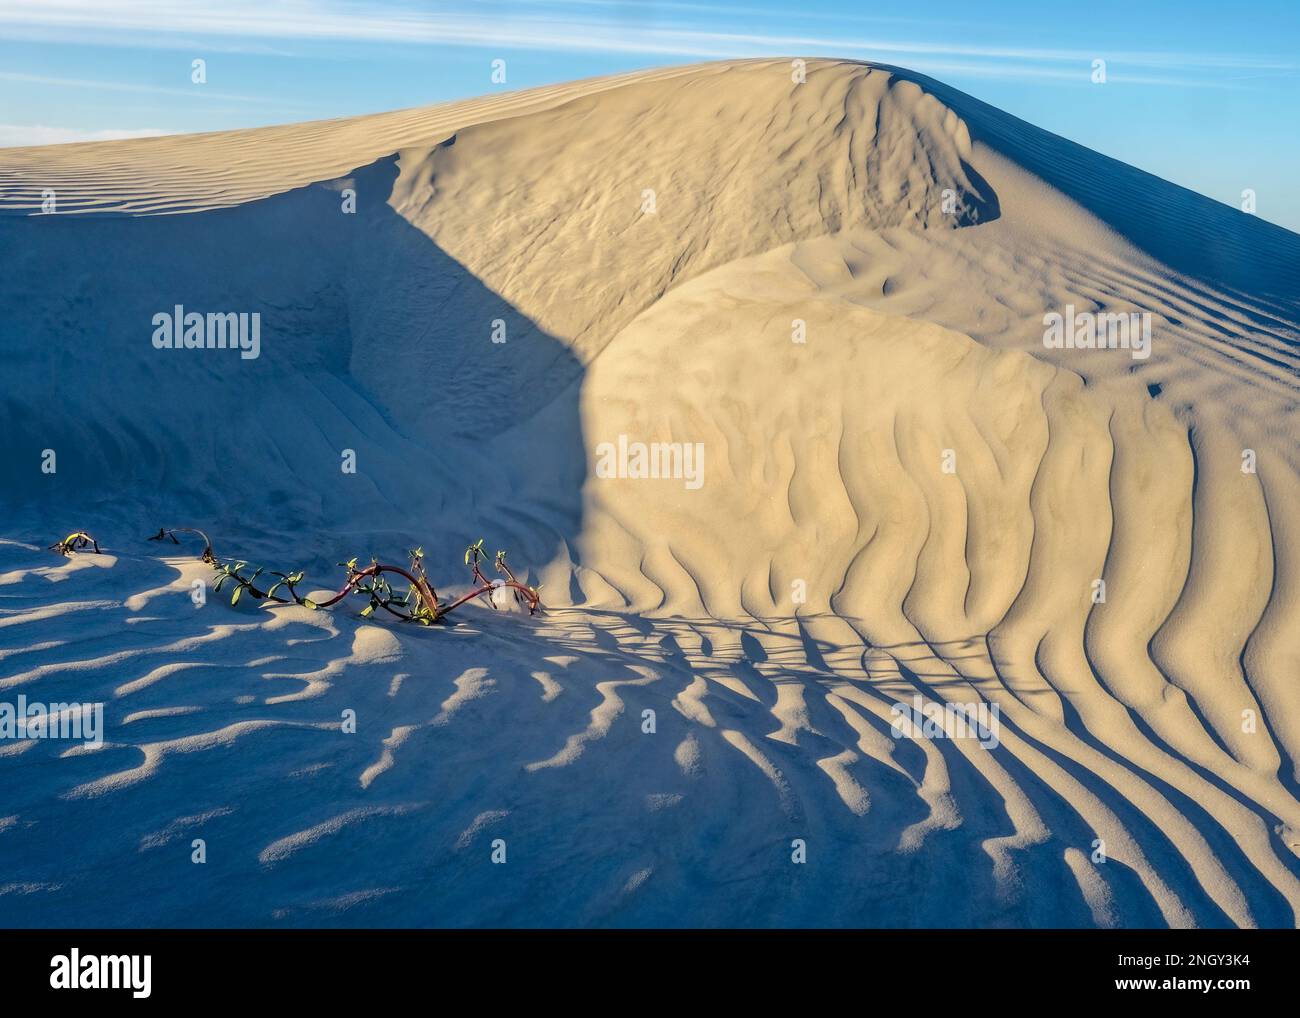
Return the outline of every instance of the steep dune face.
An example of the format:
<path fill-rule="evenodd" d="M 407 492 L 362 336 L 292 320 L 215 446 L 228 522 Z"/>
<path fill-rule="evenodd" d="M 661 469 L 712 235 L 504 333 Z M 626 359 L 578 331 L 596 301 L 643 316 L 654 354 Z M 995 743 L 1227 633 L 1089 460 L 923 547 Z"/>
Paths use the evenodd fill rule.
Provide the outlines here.
<path fill-rule="evenodd" d="M 356 539 L 422 543 L 436 562 L 486 530 L 536 568 L 553 611 L 537 624 L 473 616 L 455 646 L 337 616 L 179 613 L 194 565 L 137 556 L 47 570 L 31 549 L 5 545 L 4 688 L 36 694 L 79 681 L 114 705 L 120 725 L 99 764 L 38 761 L 53 808 L 24 799 L 45 821 L 163 786 L 184 797 L 177 758 L 281 735 L 268 768 L 223 775 L 209 801 L 175 806 L 178 831 L 204 818 L 251 846 L 241 870 L 257 898 L 218 906 L 221 921 L 354 922 L 657 923 L 707 923 L 1294 925 L 1300 912 L 1300 630 L 1296 420 L 1300 239 L 1082 149 L 908 71 L 817 60 L 798 84 L 783 60 L 669 70 L 347 122 L 0 155 L 0 209 L 29 213 L 45 178 L 78 215 L 0 218 L 13 267 L 3 279 L 7 514 L 17 532 L 192 517 L 245 549 L 283 556 L 282 531 L 304 527 L 330 563 Z M 148 315 L 176 303 L 263 313 L 263 356 L 151 349 Z M 996 744 L 897 733 L 895 705 L 913 700 L 998 708 Z M 1047 315 L 1131 315 L 1142 349 L 1044 345 Z M 500 828 L 533 848 L 508 890 L 466 863 L 465 850 Z M 125 680 L 89 646 L 132 621 L 150 665 Z M 384 724 L 338 756 L 319 729 L 359 698 Z M 95 845 L 103 864 L 134 867 L 161 824 Z M 347 778 L 281 797 L 276 777 L 315 772 L 325 758 Z M 0 824 L 0 853 L 36 848 L 42 830 Z M 808 839 L 816 863 L 789 877 L 790 839 Z M 387 860 L 382 878 L 339 863 L 363 850 Z M 459 877 L 455 890 L 426 880 L 429 852 Z M 36 468 L 47 447 L 67 450 L 45 489 Z M 22 866 L 26 884 L 55 883 L 34 854 Z M 215 668 L 219 686 L 199 695 L 187 670 Z M 169 907 L 214 907 L 188 883 Z M 359 452 L 359 474 L 339 474 L 345 448 Z M 642 710 L 657 711 L 659 735 L 641 736 Z M 126 604 L 110 595 L 115 575 L 134 586 Z M 557 879 L 552 854 L 585 862 Z M 232 807 L 255 791 L 272 798 L 254 810 Z M 219 153 L 222 171 L 186 172 Z M 955 901 L 932 875 L 954 873 Z M 467 790 L 446 775 L 483 774 Z"/>
<path fill-rule="evenodd" d="M 553 334 L 565 337 L 585 362 L 597 353 L 620 326 L 680 281 L 713 267 L 790 242 L 853 227 L 877 229 L 889 226 L 952 229 L 996 216 L 996 206 L 968 165 L 971 141 L 960 119 L 914 85 L 862 67 L 854 74 L 815 75 L 804 84 L 795 84 L 779 63 L 763 73 L 725 66 L 671 81 L 634 84 L 533 116 L 470 127 L 423 156 L 412 152 L 394 189 L 395 207 L 450 254 Z M 944 192 L 950 193 L 958 214 L 943 213 Z M 682 130 L 684 124 L 708 125 L 706 130 Z"/>

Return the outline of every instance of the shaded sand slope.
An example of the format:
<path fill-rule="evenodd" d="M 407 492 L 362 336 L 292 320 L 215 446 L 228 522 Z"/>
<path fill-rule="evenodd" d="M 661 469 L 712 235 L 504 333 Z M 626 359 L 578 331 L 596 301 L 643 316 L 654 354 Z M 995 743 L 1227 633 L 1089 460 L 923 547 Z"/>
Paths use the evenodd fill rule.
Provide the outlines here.
<path fill-rule="evenodd" d="M 750 61 L 653 72 L 370 118 L 205 136 L 0 153 L 0 235 L 14 266 L 0 281 L 4 348 L 13 381 L 4 391 L 6 544 L 0 545 L 0 686 L 8 696 L 106 702 L 107 746 L 92 752 L 28 743 L 0 747 L 0 773 L 17 792 L 0 810 L 0 908 L 23 923 L 1070 925 L 1295 925 L 1300 907 L 1300 630 L 1300 459 L 1295 451 L 1300 238 L 1056 138 L 909 71 L 819 60 L 797 86 L 786 61 Z M 372 626 L 349 614 L 191 605 L 187 585 L 206 570 L 137 539 L 164 521 L 211 526 L 220 550 L 328 576 L 339 558 L 425 546 L 437 584 L 454 589 L 459 548 L 482 533 L 530 566 L 553 610 L 533 621 L 470 608 L 460 626 L 430 632 Z M 151 349 L 149 315 L 177 304 L 263 313 L 263 356 Z M 891 706 L 913 698 L 999 707 L 999 743 L 893 736 Z M 1151 352 L 1044 348 L 1044 314 L 1067 311 L 1148 315 Z M 701 443 L 702 481 L 601 477 L 601 442 Z M 100 531 L 113 554 L 59 562 L 38 548 L 76 525 Z M 27 216 L 50 180 L 67 215 Z M 59 448 L 59 474 L 39 474 L 41 449 Z M 206 868 L 189 862 L 194 837 L 210 844 Z M 488 862 L 494 838 L 510 846 L 506 867 Z M 358 474 L 338 471 L 343 448 L 358 452 Z M 793 838 L 807 841 L 808 864 L 790 864 Z M 361 720 L 355 736 L 337 730 L 347 708 Z"/>

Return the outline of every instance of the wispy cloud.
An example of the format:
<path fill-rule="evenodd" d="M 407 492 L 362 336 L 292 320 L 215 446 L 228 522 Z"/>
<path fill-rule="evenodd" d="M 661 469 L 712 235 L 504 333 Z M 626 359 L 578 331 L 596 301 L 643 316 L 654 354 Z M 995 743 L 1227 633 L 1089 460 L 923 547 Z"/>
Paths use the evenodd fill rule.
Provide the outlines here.
<path fill-rule="evenodd" d="M 167 0 L 116 0 L 111 9 L 91 0 L 8 0 L 0 10 L 0 23 L 11 33 L 76 33 L 81 41 L 140 45 L 167 36 L 309 42 L 391 43 L 683 57 L 697 59 L 778 55 L 833 55 L 905 63 L 922 71 L 963 65 L 966 73 L 1013 79 L 1084 80 L 1092 58 L 1105 57 L 1113 66 L 1112 80 L 1161 85 L 1215 85 L 1227 77 L 1217 72 L 1236 71 L 1259 75 L 1294 73 L 1300 65 L 1288 58 L 1152 51 L 1119 51 L 983 45 L 937 41 L 720 30 L 707 24 L 709 15 L 720 12 L 718 4 L 654 3 L 655 18 L 644 20 L 629 12 L 645 5 L 593 0 L 547 0 L 523 5 L 527 14 L 479 13 L 464 3 L 431 9 L 335 0 L 293 0 L 273 5 L 247 0 L 202 0 L 181 6 Z M 1147 72 L 1124 77 L 1115 72 L 1121 65 Z M 605 17 L 583 16 L 584 11 L 610 11 Z M 734 24 L 736 9 L 730 7 L 728 22 Z M 908 25 L 909 19 L 878 19 Z M 1160 72 L 1184 70 L 1181 78 Z"/>
<path fill-rule="evenodd" d="M 105 129 L 91 130 L 40 125 L 24 125 L 0 124 L 0 147 L 42 146 L 56 144 L 118 140 L 159 136 L 169 132 L 153 128 L 135 129 Z"/>
<path fill-rule="evenodd" d="M 207 99 L 220 99 L 244 102 L 259 103 L 265 101 L 259 97 L 208 90 L 206 86 L 196 86 L 189 88 L 181 88 L 121 82 L 99 79 L 83 79 L 30 74 L 18 72 L 0 72 L 0 81 L 7 81 L 53 87 L 65 87 L 103 91 L 112 91 L 147 94 L 174 95 Z"/>

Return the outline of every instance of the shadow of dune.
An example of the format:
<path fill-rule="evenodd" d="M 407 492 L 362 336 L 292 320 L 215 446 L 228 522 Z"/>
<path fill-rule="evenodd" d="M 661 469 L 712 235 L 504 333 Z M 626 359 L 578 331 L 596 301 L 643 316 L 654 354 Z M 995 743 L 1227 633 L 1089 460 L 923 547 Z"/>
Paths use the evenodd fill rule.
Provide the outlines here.
<path fill-rule="evenodd" d="M 397 536 L 449 555 L 489 529 L 492 542 L 525 539 L 537 555 L 576 534 L 585 464 L 576 400 L 582 369 L 564 343 L 547 334 L 404 219 L 387 201 L 402 168 L 395 154 L 341 177 L 233 208 L 175 216 L 126 217 L 97 214 L 0 218 L 0 246 L 14 255 L 0 286 L 0 343 L 9 377 L 0 406 L 6 449 L 0 460 L 0 497 L 10 510 L 49 529 L 203 525 L 231 553 L 245 554 L 245 539 L 292 530 L 310 536 L 327 530 Z M 261 314 L 260 356 L 247 359 L 231 349 L 154 349 L 154 314 L 184 311 Z M 320 554 L 332 567 L 337 552 L 369 554 L 371 548 L 329 548 Z M 57 473 L 41 473 L 44 449 L 57 453 Z M 492 343 L 493 323 L 504 323 L 508 343 Z M 355 453 L 355 474 L 343 471 L 345 449 Z M 344 212 L 345 189 L 355 194 L 355 212 Z M 540 435 L 523 425 L 544 414 Z"/>

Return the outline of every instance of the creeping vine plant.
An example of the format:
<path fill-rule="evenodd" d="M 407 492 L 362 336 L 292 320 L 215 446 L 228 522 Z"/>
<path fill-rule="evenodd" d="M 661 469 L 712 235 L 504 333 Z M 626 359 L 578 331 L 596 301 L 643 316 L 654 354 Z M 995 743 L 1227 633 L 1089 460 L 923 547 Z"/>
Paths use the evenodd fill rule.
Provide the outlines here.
<path fill-rule="evenodd" d="M 380 608 L 401 620 L 430 625 L 472 599 L 482 597 L 494 608 L 500 607 L 491 596 L 495 590 L 509 589 L 516 601 L 532 614 L 541 608 L 539 589 L 521 583 L 507 565 L 504 551 L 497 551 L 495 567 L 506 579 L 490 580 L 481 571 L 479 563 L 486 559 L 482 539 L 465 551 L 465 563 L 470 566 L 474 587 L 470 592 L 450 602 L 440 601 L 423 567 L 423 550 L 418 548 L 409 552 L 409 568 L 372 561 L 360 568 L 356 558 L 339 565 L 347 570 L 345 582 L 333 596 L 318 603 L 299 594 L 296 586 L 303 581 L 303 571 L 287 573 L 273 572 L 266 574 L 276 581 L 263 590 L 256 583 L 265 573 L 261 567 L 248 572 L 249 564 L 244 561 L 223 561 L 216 556 L 206 534 L 194 528 L 163 528 L 149 540 L 178 542 L 177 533 L 197 534 L 206 544 L 201 558 L 217 571 L 216 591 L 229 584 L 234 587 L 230 602 L 236 605 L 244 594 L 258 601 L 301 605 L 314 609 L 330 608 L 354 593 L 365 596 L 369 602 L 360 615 L 369 618 Z M 398 592 L 389 576 L 405 581 L 405 591 Z"/>
<path fill-rule="evenodd" d="M 79 531 L 70 534 L 62 540 L 53 545 L 49 546 L 49 550 L 57 552 L 65 556 L 70 556 L 75 552 L 83 549 L 88 546 L 93 546 L 94 552 L 98 554 L 102 552 L 96 539 L 86 532 Z"/>

